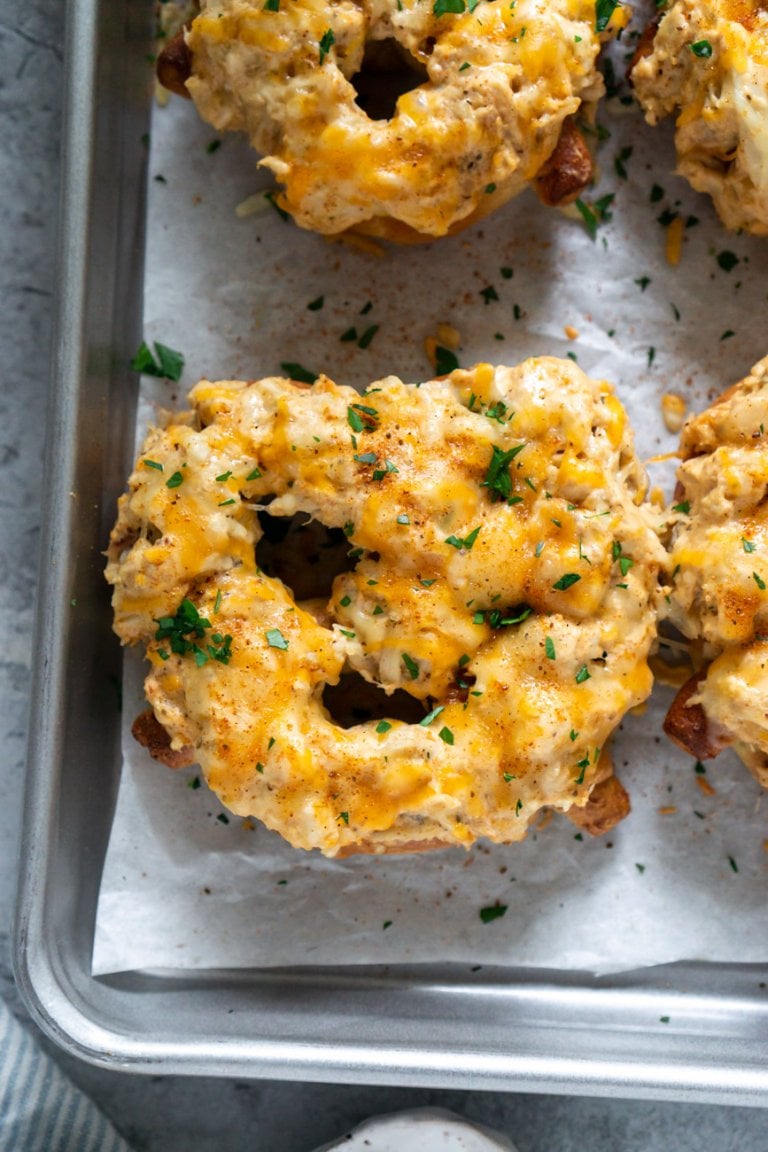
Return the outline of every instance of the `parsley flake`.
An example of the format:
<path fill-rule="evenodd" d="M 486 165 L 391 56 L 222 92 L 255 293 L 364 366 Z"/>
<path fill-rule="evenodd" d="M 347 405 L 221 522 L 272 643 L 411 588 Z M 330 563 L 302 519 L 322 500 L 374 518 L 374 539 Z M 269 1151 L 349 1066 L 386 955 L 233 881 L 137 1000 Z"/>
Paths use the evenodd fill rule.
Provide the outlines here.
<path fill-rule="evenodd" d="M 437 718 L 444 710 L 446 706 L 440 705 L 433 709 L 419 721 L 419 726 L 428 727 L 436 717 Z"/>
<path fill-rule="evenodd" d="M 557 581 L 552 586 L 553 590 L 563 591 L 568 589 L 580 580 L 581 576 L 575 573 L 566 573 Z"/>
<path fill-rule="evenodd" d="M 419 676 L 419 667 L 418 662 L 411 657 L 408 653 L 401 653 L 401 657 L 404 665 L 408 672 L 411 680 L 416 680 Z"/>
<path fill-rule="evenodd" d="M 386 720 L 382 719 L 377 723 L 375 731 L 380 734 L 384 734 L 392 728 L 392 724 Z"/>
<path fill-rule="evenodd" d="M 269 646 L 281 650 L 287 650 L 289 646 L 289 642 L 278 628 L 271 628 L 264 633 Z"/>
<path fill-rule="evenodd" d="M 454 745 L 454 736 L 452 731 L 446 727 L 440 729 L 438 735 L 443 741 L 450 746 Z"/>
<path fill-rule="evenodd" d="M 575 677 L 576 683 L 580 684 L 591 678 L 591 676 L 585 664 L 581 666 Z"/>
<path fill-rule="evenodd" d="M 690 47 L 694 55 L 700 58 L 707 59 L 711 58 L 713 51 L 712 44 L 707 39 L 702 39 L 691 44 Z"/>
<path fill-rule="evenodd" d="M 319 375 L 307 369 L 300 364 L 292 362 L 281 362 L 281 368 L 289 377 L 292 380 L 309 384 L 314 384 L 318 378 Z"/>
<path fill-rule="evenodd" d="M 435 371 L 438 376 L 442 376 L 447 375 L 456 370 L 460 367 L 459 361 L 454 352 L 438 344 L 435 348 Z"/>
<path fill-rule="evenodd" d="M 545 653 L 547 658 L 551 660 L 556 660 L 556 651 L 554 642 L 551 636 L 547 636 L 545 640 Z"/>
<path fill-rule="evenodd" d="M 184 365 L 184 358 L 182 354 L 159 342 L 154 342 L 155 357 L 152 353 L 146 343 L 142 342 L 130 365 L 133 370 L 150 376 L 164 378 L 175 382 L 180 380 Z"/>
<path fill-rule="evenodd" d="M 324 33 L 319 42 L 319 62 L 321 66 L 335 42 L 335 38 L 333 30 L 329 28 Z"/>
<path fill-rule="evenodd" d="M 487 924 L 504 916 L 507 910 L 507 906 L 497 903 L 494 905 L 480 909 L 479 914 L 481 920 L 483 924 Z"/>

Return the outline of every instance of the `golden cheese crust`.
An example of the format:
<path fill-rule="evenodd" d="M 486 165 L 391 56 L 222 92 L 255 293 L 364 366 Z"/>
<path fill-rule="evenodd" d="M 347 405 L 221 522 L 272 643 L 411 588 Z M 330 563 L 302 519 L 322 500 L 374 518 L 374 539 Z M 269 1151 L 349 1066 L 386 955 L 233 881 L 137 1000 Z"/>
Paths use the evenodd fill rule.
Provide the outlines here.
<path fill-rule="evenodd" d="M 677 114 L 675 136 L 679 172 L 699 191 L 709 193 L 724 224 L 732 230 L 742 229 L 764 236 L 768 231 L 768 10 L 757 0 L 674 0 L 662 16 L 650 47 L 639 53 L 629 77 L 650 124 L 672 114 Z"/>
<path fill-rule="evenodd" d="M 670 548 L 671 592 L 665 612 L 671 622 L 693 642 L 698 675 L 684 686 L 668 718 L 667 732 L 699 759 L 714 755 L 730 743 L 765 786 L 768 782 L 768 531 L 768 357 L 709 409 L 685 423 L 679 449 L 684 461 L 678 472 L 677 511 Z"/>
<path fill-rule="evenodd" d="M 654 590 L 663 553 L 643 501 L 645 482 L 622 407 L 608 384 L 589 379 L 571 362 L 541 358 L 510 368 L 483 365 L 415 386 L 389 376 L 359 394 L 322 376 L 310 389 L 285 380 L 200 382 L 191 392 L 192 413 L 148 434 L 111 535 L 107 578 L 114 586 L 115 628 L 124 643 L 144 643 L 150 665 L 145 695 L 176 751 L 192 747 L 211 788 L 235 814 L 256 816 L 296 846 L 328 854 L 406 850 L 428 843 L 469 845 L 479 836 L 502 842 L 520 840 L 542 810 L 587 807 L 592 789 L 611 773 L 604 747 L 625 712 L 648 696 L 652 681 L 646 658 L 655 635 Z M 256 566 L 264 502 L 274 519 L 302 512 L 345 534 L 355 567 L 336 576 L 328 603 L 297 602 L 290 588 Z M 341 728 L 324 707 L 323 690 L 351 670 L 391 694 L 407 692 L 421 720 L 379 719 Z M 627 809 L 619 794 L 608 791 L 592 821 L 596 828 Z"/>
<path fill-rule="evenodd" d="M 443 12 L 443 0 L 272 0 L 205 0 L 185 37 L 192 71 L 185 85 L 202 117 L 220 130 L 243 130 L 283 188 L 278 201 L 302 227 L 331 235 L 353 230 L 408 243 L 449 234 L 488 214 L 533 181 L 557 147 L 565 121 L 585 108 L 587 116 L 605 89 L 595 63 L 600 45 L 593 0 L 483 0 L 457 5 L 463 10 Z M 398 59 L 415 74 L 411 90 L 400 95 L 391 118 L 371 118 L 359 104 L 354 83 L 373 51 Z M 592 174 L 583 157 L 578 173 L 572 173 L 563 197 L 572 199 Z"/>

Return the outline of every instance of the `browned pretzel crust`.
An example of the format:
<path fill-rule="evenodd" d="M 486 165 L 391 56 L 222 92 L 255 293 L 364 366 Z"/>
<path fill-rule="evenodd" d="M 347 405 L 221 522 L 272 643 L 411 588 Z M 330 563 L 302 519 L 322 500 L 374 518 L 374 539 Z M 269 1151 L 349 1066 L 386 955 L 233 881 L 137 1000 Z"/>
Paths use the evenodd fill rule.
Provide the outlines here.
<path fill-rule="evenodd" d="M 690 699 L 699 692 L 702 682 L 706 679 L 707 669 L 703 668 L 686 681 L 673 700 L 663 724 L 664 733 L 684 751 L 700 760 L 715 758 L 730 742 L 724 733 L 718 733 L 709 720 L 701 704 L 697 702 L 692 703 Z"/>
<path fill-rule="evenodd" d="M 133 736 L 139 744 L 146 748 L 152 758 L 172 769 L 178 769 L 188 767 L 195 763 L 194 749 L 190 746 L 176 750 L 172 749 L 170 736 L 160 723 L 151 709 L 146 709 L 139 714 L 134 721 L 131 730 Z"/>
<path fill-rule="evenodd" d="M 609 831 L 628 815 L 631 807 L 629 795 L 617 777 L 610 775 L 594 787 L 586 805 L 579 808 L 573 807 L 566 812 L 568 819 L 576 826 L 594 836 L 602 835 Z"/>
<path fill-rule="evenodd" d="M 564 121 L 558 142 L 552 154 L 541 170 L 534 182 L 535 189 L 542 202 L 549 206 L 563 206 L 575 200 L 592 180 L 593 172 L 593 163 L 591 154 L 582 134 L 571 116 Z"/>
<path fill-rule="evenodd" d="M 160 53 L 157 60 L 156 69 L 157 78 L 161 85 L 170 91 L 185 98 L 191 99 L 185 83 L 192 73 L 192 55 L 186 41 L 184 27 L 173 38 L 169 40 Z"/>

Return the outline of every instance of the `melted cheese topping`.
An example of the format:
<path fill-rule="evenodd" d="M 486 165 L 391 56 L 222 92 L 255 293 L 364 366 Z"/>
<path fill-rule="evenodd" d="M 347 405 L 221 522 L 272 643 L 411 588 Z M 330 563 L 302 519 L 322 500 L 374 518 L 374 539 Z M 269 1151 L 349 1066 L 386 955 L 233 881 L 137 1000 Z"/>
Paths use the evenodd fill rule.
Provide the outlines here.
<path fill-rule="evenodd" d="M 672 589 L 666 614 L 682 633 L 701 644 L 703 661 L 710 666 L 696 698 L 712 721 L 732 737 L 739 752 L 753 770 L 764 769 L 768 751 L 768 503 L 768 357 L 712 407 L 686 423 L 681 440 L 682 465 L 677 475 L 682 491 L 677 508 L 683 508 L 672 533 L 670 556 Z"/>
<path fill-rule="evenodd" d="M 678 169 L 697 190 L 709 193 L 722 220 L 731 229 L 744 229 L 760 235 L 768 234 L 768 10 L 757 0 L 675 0 L 664 13 L 654 39 L 652 52 L 637 62 L 630 78 L 650 124 L 677 111 L 676 142 Z"/>
<path fill-rule="evenodd" d="M 656 630 L 651 598 L 662 553 L 643 501 L 645 477 L 634 453 L 624 411 L 607 383 L 591 381 L 572 362 L 538 358 L 513 369 L 483 365 L 414 387 L 390 377 L 371 385 L 363 396 L 322 376 L 310 390 L 273 377 L 256 383 L 202 381 L 190 395 L 196 419 L 149 432 L 111 537 L 107 578 L 114 586 L 115 628 L 125 643 L 145 642 L 151 667 L 146 696 L 177 747 L 192 743 L 209 784 L 234 813 L 256 816 L 297 846 L 334 853 L 361 842 L 376 850 L 431 840 L 468 845 L 481 835 L 500 842 L 521 839 L 541 808 L 583 805 L 600 774 L 599 753 L 624 714 L 651 691 L 647 655 Z M 346 533 L 358 559 L 354 570 L 338 576 L 322 613 L 296 603 L 288 587 L 257 569 L 254 550 L 261 533 L 256 511 L 267 495 L 272 517 L 302 512 Z M 346 670 L 356 671 L 389 693 L 400 688 L 424 703 L 425 724 L 367 722 L 343 730 L 322 707 L 322 691 Z M 156 638 L 158 619 L 172 615 L 186 596 L 219 638 L 232 637 L 228 662 L 169 652 L 167 640 Z"/>
<path fill-rule="evenodd" d="M 601 41 L 595 31 L 595 0 L 482 0 L 458 14 L 435 15 L 433 0 L 338 0 L 281 0 L 275 12 L 249 0 L 206 0 L 188 35 L 194 69 L 186 85 L 201 115 L 218 129 L 243 130 L 284 188 L 279 202 L 301 226 L 330 235 L 353 229 L 405 238 L 440 236 L 488 213 L 532 180 L 555 148 L 564 119 L 597 100 L 604 88 L 595 64 Z M 366 44 L 393 40 L 403 59 L 428 79 L 400 96 L 392 119 L 371 120 L 357 103 L 353 79 L 361 69 Z"/>

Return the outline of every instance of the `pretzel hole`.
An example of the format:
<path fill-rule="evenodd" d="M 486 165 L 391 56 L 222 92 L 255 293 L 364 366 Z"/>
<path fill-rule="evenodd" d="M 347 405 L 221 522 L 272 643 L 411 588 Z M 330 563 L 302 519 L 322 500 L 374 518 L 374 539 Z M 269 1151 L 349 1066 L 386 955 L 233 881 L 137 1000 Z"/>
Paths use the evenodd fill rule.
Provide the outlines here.
<path fill-rule="evenodd" d="M 369 42 L 365 48 L 360 71 L 353 76 L 350 81 L 356 93 L 356 104 L 372 120 L 389 120 L 395 115 L 398 99 L 404 94 L 420 86 L 426 80 L 426 71 L 420 63 L 412 58 L 392 37 L 384 40 Z"/>
<path fill-rule="evenodd" d="M 263 534 L 256 546 L 256 564 L 267 576 L 279 579 L 290 589 L 297 601 L 330 598 L 334 579 L 340 574 L 354 569 L 355 564 L 350 555 L 350 542 L 341 529 L 328 527 L 305 513 L 298 513 L 291 517 L 276 517 L 262 509 L 258 514 Z"/>
<path fill-rule="evenodd" d="M 347 729 L 371 720 L 399 720 L 413 724 L 423 719 L 425 712 L 423 704 L 403 690 L 398 689 L 390 695 L 377 685 L 371 683 L 354 671 L 342 675 L 337 685 L 325 685 L 322 701 L 331 718 L 338 726 Z"/>

